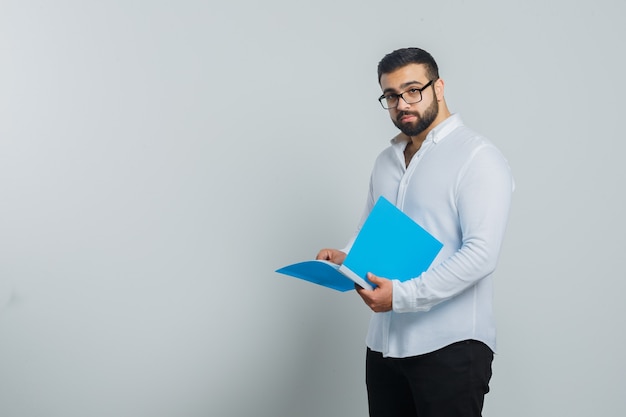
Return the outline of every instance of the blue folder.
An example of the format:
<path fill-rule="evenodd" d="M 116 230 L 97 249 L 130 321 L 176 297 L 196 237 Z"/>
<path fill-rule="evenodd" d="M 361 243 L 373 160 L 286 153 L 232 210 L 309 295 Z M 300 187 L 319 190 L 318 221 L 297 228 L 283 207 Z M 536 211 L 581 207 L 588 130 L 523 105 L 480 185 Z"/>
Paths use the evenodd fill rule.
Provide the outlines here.
<path fill-rule="evenodd" d="M 371 289 L 375 286 L 365 278 L 368 272 L 381 277 L 403 281 L 418 277 L 428 269 L 443 246 L 438 240 L 382 196 L 380 197 L 363 225 L 342 265 L 336 265 L 326 261 L 315 260 L 302 262 L 280 268 L 276 272 L 294 277 L 340 291 L 353 290 L 355 283 L 364 288 Z"/>

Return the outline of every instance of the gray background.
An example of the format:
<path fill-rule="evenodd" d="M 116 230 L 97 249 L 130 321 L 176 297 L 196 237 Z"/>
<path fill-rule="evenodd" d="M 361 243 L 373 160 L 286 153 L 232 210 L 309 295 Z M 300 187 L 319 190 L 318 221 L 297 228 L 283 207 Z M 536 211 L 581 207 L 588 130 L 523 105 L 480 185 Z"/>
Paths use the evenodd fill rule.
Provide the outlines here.
<path fill-rule="evenodd" d="M 197 416 L 365 416 L 364 341 L 369 312 L 355 293 L 340 294 L 273 273 L 279 266 L 313 257 L 321 246 L 343 247 L 356 225 L 364 203 L 371 164 L 396 131 L 376 100 L 379 93 L 375 70 L 378 59 L 395 48 L 416 45 L 431 51 L 439 63 L 449 105 L 469 125 L 492 139 L 508 157 L 517 182 L 509 228 L 496 278 L 499 349 L 484 415 L 490 417 L 619 415 L 626 408 L 624 347 L 626 277 L 619 257 L 624 249 L 623 129 L 625 9 L 623 1 L 391 1 L 107 1 L 0 1 L 0 415 L 4 417 Z"/>

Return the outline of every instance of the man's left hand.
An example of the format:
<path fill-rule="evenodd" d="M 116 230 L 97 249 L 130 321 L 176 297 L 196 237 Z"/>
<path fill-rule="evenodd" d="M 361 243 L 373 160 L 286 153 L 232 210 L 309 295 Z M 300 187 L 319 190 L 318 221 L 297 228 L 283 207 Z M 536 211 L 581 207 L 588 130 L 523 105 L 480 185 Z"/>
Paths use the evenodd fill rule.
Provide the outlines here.
<path fill-rule="evenodd" d="M 360 287 L 356 286 L 357 291 L 367 306 L 369 306 L 372 311 L 377 312 L 384 312 L 392 310 L 392 300 L 393 284 L 391 280 L 384 278 L 378 277 L 371 273 L 367 273 L 367 279 L 377 286 L 372 290 L 367 290 Z"/>

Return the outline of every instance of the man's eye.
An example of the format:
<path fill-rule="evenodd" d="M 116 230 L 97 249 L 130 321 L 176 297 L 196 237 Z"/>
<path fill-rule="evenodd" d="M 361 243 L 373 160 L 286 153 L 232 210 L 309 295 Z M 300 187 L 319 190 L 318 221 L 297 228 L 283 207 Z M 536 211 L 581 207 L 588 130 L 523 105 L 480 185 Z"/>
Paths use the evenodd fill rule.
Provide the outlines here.
<path fill-rule="evenodd" d="M 409 89 L 408 91 L 410 94 L 414 94 L 419 92 L 419 89 L 417 88 L 411 88 L 413 89 Z"/>
<path fill-rule="evenodd" d="M 384 96 L 384 98 L 387 100 L 394 100 L 398 98 L 398 95 L 396 94 L 389 94 Z"/>

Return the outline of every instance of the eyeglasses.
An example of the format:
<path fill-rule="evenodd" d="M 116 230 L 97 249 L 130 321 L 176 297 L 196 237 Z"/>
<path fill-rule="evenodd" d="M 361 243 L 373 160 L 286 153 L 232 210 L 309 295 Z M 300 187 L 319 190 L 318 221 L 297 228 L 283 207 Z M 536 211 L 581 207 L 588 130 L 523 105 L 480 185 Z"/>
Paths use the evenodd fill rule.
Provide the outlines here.
<path fill-rule="evenodd" d="M 414 104 L 419 103 L 423 99 L 422 95 L 422 91 L 429 87 L 436 80 L 430 80 L 427 84 L 420 88 L 412 88 L 404 92 L 399 94 L 391 93 L 381 95 L 378 100 L 384 109 L 389 109 L 396 108 L 399 102 L 400 97 L 408 104 Z"/>

